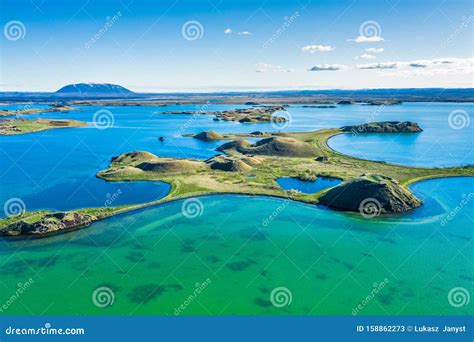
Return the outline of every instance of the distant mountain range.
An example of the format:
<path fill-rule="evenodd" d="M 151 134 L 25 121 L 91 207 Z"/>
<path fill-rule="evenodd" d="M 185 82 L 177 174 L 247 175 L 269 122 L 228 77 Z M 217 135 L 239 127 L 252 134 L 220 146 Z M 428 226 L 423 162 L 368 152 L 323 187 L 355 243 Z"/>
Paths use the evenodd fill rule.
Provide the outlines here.
<path fill-rule="evenodd" d="M 63 87 L 54 93 L 55 95 L 73 97 L 75 96 L 80 97 L 114 97 L 134 94 L 133 92 L 126 88 L 119 85 L 104 83 L 79 83 L 67 85 Z"/>
<path fill-rule="evenodd" d="M 169 101 L 193 103 L 211 102 L 240 103 L 246 101 L 256 102 L 265 98 L 269 104 L 273 99 L 277 103 L 283 103 L 287 100 L 293 103 L 300 101 L 358 101 L 362 102 L 366 101 L 383 100 L 411 102 L 474 102 L 474 88 L 420 88 L 366 89 L 347 90 L 339 89 L 317 90 L 290 90 L 268 91 L 227 91 L 207 93 L 194 92 L 190 93 L 137 93 L 119 85 L 104 83 L 78 83 L 65 86 L 55 92 L 0 92 L 0 100 L 17 102 L 30 101 L 47 102 L 56 101 L 99 100 L 103 99 L 114 100 L 143 101 L 149 100 L 160 101 Z"/>

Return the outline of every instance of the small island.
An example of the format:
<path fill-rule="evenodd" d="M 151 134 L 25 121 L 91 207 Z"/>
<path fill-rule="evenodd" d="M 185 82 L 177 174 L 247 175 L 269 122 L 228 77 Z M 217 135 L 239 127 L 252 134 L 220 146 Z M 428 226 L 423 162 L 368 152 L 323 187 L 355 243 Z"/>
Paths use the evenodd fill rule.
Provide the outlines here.
<path fill-rule="evenodd" d="M 46 211 L 26 213 L 0 220 L 0 236 L 40 237 L 87 226 L 86 222 L 92 222 L 120 213 L 174 200 L 197 196 L 217 194 L 236 194 L 273 196 L 307 203 L 324 205 L 333 209 L 353 212 L 363 215 L 374 210 L 374 202 L 378 215 L 389 215 L 405 213 L 423 204 L 406 186 L 422 179 L 457 176 L 474 176 L 474 166 L 439 168 L 412 167 L 361 159 L 342 154 L 331 149 L 327 144 L 328 139 L 336 135 L 351 133 L 349 128 L 334 128 L 308 132 L 286 133 L 260 132 L 213 135 L 203 131 L 200 137 L 210 136 L 225 140 L 216 150 L 224 153 L 205 160 L 161 157 L 146 151 L 131 151 L 112 158 L 109 167 L 105 170 L 98 172 L 96 176 L 107 181 L 134 181 L 138 180 L 163 181 L 171 184 L 171 189 L 166 197 L 153 202 L 136 205 L 127 205 L 119 207 L 78 209 L 65 213 L 57 213 Z M 329 177 L 341 179 L 342 183 L 334 187 L 310 194 L 280 188 L 275 180 L 281 177 L 290 177 L 308 180 L 313 180 L 319 177 Z M 419 126 L 415 123 L 392 122 L 396 127 Z M 384 123 L 369 123 L 368 126 L 384 127 Z M 262 138 L 252 144 L 244 138 Z M 67 217 L 67 224 L 57 217 Z M 410 129 L 411 134 L 417 133 Z"/>
<path fill-rule="evenodd" d="M 408 121 L 403 122 L 395 121 L 388 121 L 384 122 L 372 122 L 360 125 L 352 126 L 345 126 L 340 129 L 344 132 L 349 132 L 354 134 L 363 133 L 417 133 L 423 131 L 417 123 Z"/>
<path fill-rule="evenodd" d="M 274 115 L 276 112 L 285 111 L 285 106 L 259 106 L 261 107 L 256 107 L 241 109 L 236 109 L 225 111 L 197 111 L 193 112 L 185 111 L 176 111 L 158 112 L 154 113 L 163 115 L 170 114 L 180 114 L 203 115 L 215 115 L 214 121 L 235 121 L 241 123 L 257 123 L 268 122 L 283 123 L 287 121 L 285 117 Z"/>
<path fill-rule="evenodd" d="M 75 120 L 43 119 L 11 119 L 7 120 L 0 120 L 0 135 L 14 135 L 23 134 L 42 131 L 52 129 L 63 128 L 80 127 L 87 126 L 87 123 L 85 122 Z"/>

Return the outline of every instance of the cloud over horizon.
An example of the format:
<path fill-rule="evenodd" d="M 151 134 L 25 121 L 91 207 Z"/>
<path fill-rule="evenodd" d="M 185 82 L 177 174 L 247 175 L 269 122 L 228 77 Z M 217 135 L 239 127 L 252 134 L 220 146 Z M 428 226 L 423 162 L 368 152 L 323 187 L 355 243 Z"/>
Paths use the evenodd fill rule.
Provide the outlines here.
<path fill-rule="evenodd" d="M 291 72 L 294 70 L 286 68 L 281 67 L 283 66 L 266 63 L 258 63 L 256 64 L 257 70 L 255 71 L 259 73 L 272 72 Z"/>
<path fill-rule="evenodd" d="M 365 51 L 371 53 L 380 53 L 384 51 L 384 48 L 366 48 Z"/>
<path fill-rule="evenodd" d="M 336 71 L 346 69 L 347 67 L 343 65 L 335 64 L 318 64 L 320 65 L 316 65 L 309 69 L 307 70 L 310 71 Z"/>
<path fill-rule="evenodd" d="M 359 59 L 375 59 L 376 57 L 376 56 L 368 54 L 364 54 L 357 56 L 354 58 Z"/>
<path fill-rule="evenodd" d="M 325 45 L 307 45 L 303 47 L 300 49 L 304 52 L 314 53 L 317 52 L 327 52 L 335 50 L 335 48 L 331 46 Z"/>
<path fill-rule="evenodd" d="M 381 42 L 385 41 L 383 37 L 381 36 L 359 36 L 354 39 L 350 39 L 347 41 L 354 41 L 358 43 L 372 43 Z"/>
<path fill-rule="evenodd" d="M 398 67 L 398 63 L 396 62 L 387 62 L 383 63 L 379 63 L 361 64 L 355 66 L 357 67 L 355 68 L 364 70 L 381 69 L 393 69 Z"/>

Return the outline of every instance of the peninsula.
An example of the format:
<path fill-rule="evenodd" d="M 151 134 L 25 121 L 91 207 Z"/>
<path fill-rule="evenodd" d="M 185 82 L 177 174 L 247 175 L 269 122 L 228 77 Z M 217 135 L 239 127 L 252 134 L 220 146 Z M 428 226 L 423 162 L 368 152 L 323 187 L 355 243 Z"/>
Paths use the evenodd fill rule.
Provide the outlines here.
<path fill-rule="evenodd" d="M 87 123 L 85 122 L 74 120 L 69 120 L 61 119 L 63 120 L 43 119 L 10 119 L 8 120 L 0 120 L 0 135 L 14 135 L 23 134 L 47 130 L 52 129 L 62 128 L 79 127 L 87 126 Z"/>
<path fill-rule="evenodd" d="M 99 220 L 120 213 L 156 204 L 184 198 L 204 195 L 228 193 L 234 194 L 275 196 L 313 204 L 320 204 L 339 210 L 359 212 L 362 200 L 369 198 L 375 200 L 379 214 L 393 214 L 406 212 L 415 208 L 422 204 L 406 186 L 416 181 L 432 178 L 458 176 L 474 176 L 474 166 L 439 168 L 423 168 L 404 166 L 355 158 L 334 151 L 327 144 L 328 139 L 339 134 L 347 134 L 351 131 L 335 128 L 309 132 L 287 133 L 271 133 L 261 132 L 217 135 L 217 138 L 231 140 L 222 144 L 217 150 L 225 153 L 205 160 L 160 157 L 145 151 L 128 152 L 112 158 L 108 169 L 98 172 L 97 177 L 110 181 L 158 180 L 171 184 L 171 190 L 165 198 L 149 203 L 117 207 L 81 209 L 61 214 L 45 211 L 26 213 L 0 220 L 0 235 L 9 236 L 34 236 L 38 237 L 86 226 L 92 221 Z M 329 177 L 338 178 L 345 181 L 335 187 L 312 194 L 282 190 L 274 180 L 280 177 L 293 177 L 303 179 L 315 179 L 319 177 Z M 413 124 L 391 122 L 402 131 Z M 255 143 L 248 142 L 245 138 L 253 138 L 257 136 L 263 138 Z M 74 217 L 66 224 L 54 214 L 60 217 Z M 376 123 L 382 127 L 385 123 Z M 417 134 L 410 129 L 411 134 Z"/>

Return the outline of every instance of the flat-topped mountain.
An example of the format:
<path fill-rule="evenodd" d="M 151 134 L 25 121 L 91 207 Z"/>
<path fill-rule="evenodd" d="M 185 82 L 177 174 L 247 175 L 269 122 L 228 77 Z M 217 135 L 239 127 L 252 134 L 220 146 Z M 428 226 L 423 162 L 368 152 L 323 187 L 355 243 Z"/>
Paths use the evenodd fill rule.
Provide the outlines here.
<path fill-rule="evenodd" d="M 103 96 L 107 97 L 114 96 L 121 96 L 130 94 L 134 94 L 130 90 L 119 85 L 104 83 L 79 83 L 67 85 L 63 87 L 54 93 L 55 95 L 74 96 Z"/>

